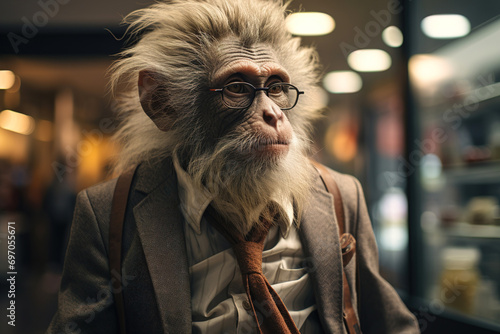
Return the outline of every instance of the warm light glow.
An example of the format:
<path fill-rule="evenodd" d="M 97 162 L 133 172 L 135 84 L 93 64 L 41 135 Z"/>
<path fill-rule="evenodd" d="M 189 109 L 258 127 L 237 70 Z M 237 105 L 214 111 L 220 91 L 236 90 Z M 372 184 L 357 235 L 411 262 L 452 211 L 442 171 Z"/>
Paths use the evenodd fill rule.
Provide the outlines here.
<path fill-rule="evenodd" d="M 350 127 L 348 122 L 342 121 L 343 122 L 331 124 L 328 129 L 325 135 L 324 142 L 325 140 L 325 146 L 329 153 L 337 159 L 342 162 L 348 162 L 353 160 L 356 156 L 358 147 L 357 143 L 356 132 Z"/>
<path fill-rule="evenodd" d="M 303 12 L 299 13 L 294 13 L 289 15 L 286 19 L 286 26 L 289 32 L 295 35 L 308 36 L 314 36 L 325 35 L 330 33 L 334 30 L 335 26 L 335 22 L 333 18 L 329 15 L 325 13 L 317 12 Z"/>
<path fill-rule="evenodd" d="M 74 147 L 78 144 L 79 136 L 79 132 L 78 127 L 73 118 L 74 112 L 74 98 L 71 89 L 67 88 L 57 92 L 55 99 L 54 122 L 54 140 L 56 147 L 59 146 L 63 154 L 70 154 L 70 148 Z"/>
<path fill-rule="evenodd" d="M 362 79 L 358 73 L 351 71 L 334 71 L 328 73 L 323 80 L 323 84 L 326 90 L 332 93 L 338 94 L 339 93 L 353 93 L 359 91 L 362 87 Z"/>
<path fill-rule="evenodd" d="M 33 131 L 35 126 L 35 122 L 33 118 L 27 115 L 23 114 L 10 110 L 5 110 L 0 113 L 0 127 L 4 129 L 25 135 L 30 135 Z"/>
<path fill-rule="evenodd" d="M 30 150 L 30 146 L 31 138 L 28 136 L 24 136 L 10 131 L 4 130 L 0 128 L 0 159 L 7 159 L 17 164 L 23 164 L 27 162 Z"/>
<path fill-rule="evenodd" d="M 422 88 L 429 87 L 429 85 L 434 85 L 450 77 L 453 73 L 453 69 L 450 63 L 443 58 L 438 56 L 421 54 L 412 56 L 409 61 L 408 68 L 411 82 L 417 86 Z"/>
<path fill-rule="evenodd" d="M 388 26 L 382 33 L 382 38 L 386 45 L 396 48 L 401 46 L 403 42 L 403 35 L 401 31 L 398 27 L 394 26 Z"/>
<path fill-rule="evenodd" d="M 36 139 L 42 141 L 46 142 L 50 142 L 53 138 L 53 123 L 49 121 L 45 120 L 39 120 L 37 126 L 37 128 L 35 134 Z"/>
<path fill-rule="evenodd" d="M 422 20 L 421 24 L 421 28 L 425 35 L 431 38 L 440 39 L 456 38 L 461 37 L 467 35 L 470 31 L 470 24 L 469 20 L 465 17 L 461 15 L 455 14 L 446 14 L 442 15 L 432 15 L 427 17 Z"/>
<path fill-rule="evenodd" d="M 362 50 L 357 50 L 353 52 L 348 56 L 347 60 L 350 67 L 355 70 L 361 72 L 371 72 L 382 71 L 386 70 L 391 67 L 392 61 L 390 55 L 386 52 L 382 50 L 378 49 L 364 49 Z"/>
<path fill-rule="evenodd" d="M 4 89 L 9 89 L 14 86 L 16 77 L 15 78 L 15 74 L 12 71 L 8 70 L 0 70 L 0 89 L 6 90 Z"/>

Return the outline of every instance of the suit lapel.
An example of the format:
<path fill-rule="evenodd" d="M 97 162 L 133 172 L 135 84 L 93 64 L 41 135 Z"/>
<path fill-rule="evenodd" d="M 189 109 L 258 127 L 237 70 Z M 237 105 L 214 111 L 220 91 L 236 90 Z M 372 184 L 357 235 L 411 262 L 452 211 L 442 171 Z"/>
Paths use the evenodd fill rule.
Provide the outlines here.
<path fill-rule="evenodd" d="M 320 318 L 324 329 L 328 333 L 343 333 L 342 302 L 342 266 L 337 221 L 335 215 L 332 195 L 326 192 L 319 176 L 313 190 L 311 204 L 304 211 L 300 227 L 301 237 L 305 253 L 308 259 L 311 259 L 312 265 L 310 272 Z"/>
<path fill-rule="evenodd" d="M 166 169 L 159 169 L 167 173 L 167 177 L 163 176 L 164 181 L 151 184 L 149 180 L 155 180 L 155 176 L 145 171 L 138 173 L 136 191 L 148 194 L 133 210 L 138 232 L 143 248 L 145 257 L 156 297 L 156 301 L 165 333 L 191 333 L 191 307 L 190 284 L 183 226 L 183 218 L 179 208 L 179 200 L 177 194 L 177 182 L 175 174 Z"/>

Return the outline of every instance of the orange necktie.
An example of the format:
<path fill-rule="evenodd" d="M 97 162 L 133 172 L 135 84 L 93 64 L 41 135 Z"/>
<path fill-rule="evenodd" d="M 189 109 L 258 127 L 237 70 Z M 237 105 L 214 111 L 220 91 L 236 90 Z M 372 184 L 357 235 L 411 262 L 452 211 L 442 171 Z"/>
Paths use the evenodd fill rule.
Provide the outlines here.
<path fill-rule="evenodd" d="M 244 287 L 256 321 L 259 333 L 286 334 L 291 333 L 296 334 L 300 334 L 294 322 L 280 297 L 271 286 L 262 271 L 262 254 L 264 246 L 264 241 L 272 225 L 270 221 L 261 219 L 260 223 L 254 226 L 250 232 L 244 237 L 238 232 L 222 217 L 215 210 L 212 206 L 208 206 L 206 213 L 208 220 L 231 244 L 241 271 Z"/>

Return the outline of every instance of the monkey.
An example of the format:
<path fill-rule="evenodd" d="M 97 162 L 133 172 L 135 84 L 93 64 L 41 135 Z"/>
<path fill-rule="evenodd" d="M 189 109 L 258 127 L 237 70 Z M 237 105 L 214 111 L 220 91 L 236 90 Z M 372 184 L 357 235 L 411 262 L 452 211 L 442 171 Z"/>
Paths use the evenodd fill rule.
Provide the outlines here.
<path fill-rule="evenodd" d="M 215 206 L 231 220 L 243 224 L 239 229 L 245 235 L 274 193 L 294 199 L 299 220 L 313 172 L 310 165 L 301 164 L 310 152 L 309 134 L 312 121 L 318 118 L 321 105 L 314 99 L 320 72 L 317 54 L 314 49 L 301 46 L 298 38 L 290 38 L 283 26 L 284 17 L 281 13 L 271 10 L 277 3 L 262 3 L 262 13 L 275 13 L 265 18 L 250 18 L 236 35 L 231 32 L 243 13 L 252 11 L 252 5 L 245 2 L 236 11 L 218 22 L 213 15 L 211 23 L 201 19 L 182 32 L 175 26 L 170 25 L 170 21 L 183 14 L 170 9 L 160 21 L 148 22 L 147 18 L 162 10 L 163 3 L 132 14 L 126 19 L 132 31 L 141 31 L 153 24 L 163 25 L 161 29 L 151 32 L 133 47 L 123 53 L 124 59 L 113 67 L 113 85 L 123 82 L 133 88 L 136 79 L 130 75 L 132 67 L 138 74 L 139 107 L 135 92 L 130 92 L 131 99 L 123 101 L 126 106 L 133 105 L 135 115 L 128 118 L 128 122 L 144 124 L 140 132 L 135 130 L 139 126 L 124 126 L 118 137 L 133 138 L 137 146 L 132 146 L 129 140 L 121 154 L 118 169 L 136 159 L 138 153 L 147 150 L 156 154 L 176 154 L 197 185 L 208 187 L 210 191 L 217 194 Z M 255 103 L 246 110 L 228 109 L 219 98 L 210 92 L 208 88 L 224 86 L 228 82 L 240 81 L 245 82 L 250 75 L 260 86 L 275 82 L 300 83 L 300 87 L 308 93 L 300 96 L 297 106 L 288 111 L 277 110 L 278 116 L 271 109 L 276 106 L 262 106 L 263 94 L 256 93 Z M 151 57 L 153 47 L 161 47 L 162 53 L 157 60 Z M 162 46 L 157 45 L 162 35 L 182 36 L 162 42 Z M 208 4 L 201 3 L 199 11 L 211 11 Z M 275 126 L 267 124 L 263 117 L 270 117 Z M 189 99 L 174 99 L 173 96 L 189 96 Z M 260 30 L 275 31 L 264 34 Z M 287 142 L 277 146 L 274 142 Z M 268 142 L 272 145 L 258 144 Z M 224 64 L 220 70 L 218 64 Z"/>
<path fill-rule="evenodd" d="M 268 332 L 271 327 L 278 333 L 335 333 L 344 331 L 342 298 L 343 266 L 349 269 L 349 284 L 354 287 L 358 274 L 362 292 L 357 316 L 363 332 L 418 333 L 416 321 L 393 290 L 378 273 L 375 242 L 359 182 L 353 178 L 330 170 L 346 200 L 347 229 L 356 237 L 359 272 L 343 263 L 332 197 L 326 190 L 311 162 L 313 122 L 321 116 L 321 104 L 317 99 L 321 70 L 316 49 L 301 44 L 300 38 L 292 36 L 285 28 L 287 5 L 278 0 L 173 0 L 159 2 L 131 13 L 124 20 L 134 44 L 120 53 L 120 57 L 110 69 L 112 91 L 116 93 L 123 124 L 114 136 L 121 146 L 114 173 L 120 174 L 131 166 L 137 166 L 130 190 L 124 222 L 122 253 L 123 293 L 127 332 L 217 333 L 230 332 Z M 122 330 L 112 294 L 100 294 L 101 300 L 84 301 L 86 297 L 105 291 L 111 277 L 107 258 L 109 221 L 116 178 L 79 193 L 61 287 L 58 308 L 47 333 L 61 331 L 69 322 L 74 330 L 108 333 Z M 257 261 L 259 268 L 245 272 L 232 236 L 256 249 L 245 261 Z M 272 294 L 272 303 L 253 298 L 255 290 Z M 267 288 L 255 283 L 252 275 L 258 275 Z M 251 237 L 259 235 L 260 245 Z"/>

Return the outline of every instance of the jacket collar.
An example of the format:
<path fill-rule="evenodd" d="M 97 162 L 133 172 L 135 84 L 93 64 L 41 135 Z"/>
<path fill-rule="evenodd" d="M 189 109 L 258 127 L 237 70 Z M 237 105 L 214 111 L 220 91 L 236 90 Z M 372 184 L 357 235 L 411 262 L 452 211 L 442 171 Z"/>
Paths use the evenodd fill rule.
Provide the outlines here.
<path fill-rule="evenodd" d="M 133 210 L 138 232 L 142 245 L 156 298 L 156 302 L 165 333 L 191 333 L 191 302 L 189 273 L 184 234 L 183 228 L 184 222 L 179 206 L 179 200 L 177 192 L 177 182 L 173 168 L 171 159 L 166 159 L 162 162 L 145 162 L 139 168 L 136 175 L 136 186 L 135 190 L 143 193 L 146 197 L 136 205 Z"/>
<path fill-rule="evenodd" d="M 308 268 L 311 278 L 318 310 L 323 329 L 327 333 L 344 333 L 343 316 L 342 265 L 338 223 L 335 214 L 332 195 L 326 191 L 318 174 L 312 191 L 310 204 L 306 208 L 303 213 L 299 232 L 308 264 Z"/>
<path fill-rule="evenodd" d="M 170 157 L 163 159 L 155 159 L 142 162 L 138 168 L 135 177 L 135 190 L 147 195 L 160 186 L 162 186 L 166 183 L 171 182 L 175 179 L 175 174 L 172 159 Z"/>

